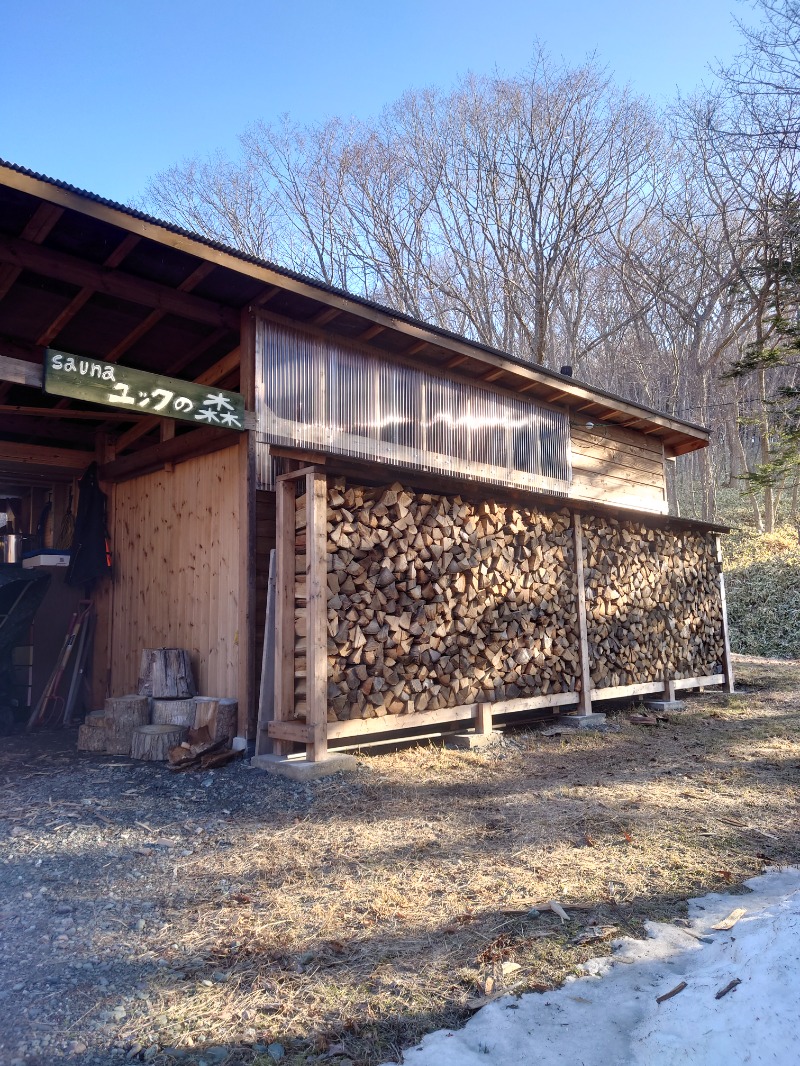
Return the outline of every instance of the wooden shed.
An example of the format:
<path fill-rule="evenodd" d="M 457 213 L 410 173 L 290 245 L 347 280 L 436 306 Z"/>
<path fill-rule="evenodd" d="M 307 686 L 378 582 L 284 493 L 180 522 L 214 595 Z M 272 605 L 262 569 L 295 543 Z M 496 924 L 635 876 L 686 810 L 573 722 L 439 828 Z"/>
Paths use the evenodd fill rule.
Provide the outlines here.
<path fill-rule="evenodd" d="M 667 516 L 666 462 L 709 443 L 707 430 L 628 401 L 248 256 L 12 164 L 0 164 L 0 500 L 15 498 L 19 525 L 29 532 L 47 500 L 53 505 L 41 535 L 52 549 L 77 479 L 93 460 L 106 493 L 113 576 L 92 588 L 97 623 L 91 674 L 93 703 L 134 690 L 142 647 L 189 648 L 201 692 L 239 699 L 239 734 L 283 755 L 298 748 L 317 761 L 331 748 L 458 723 L 471 728 L 542 707 L 586 715 L 599 700 L 731 682 L 718 528 Z M 271 548 L 275 547 L 274 612 L 263 656 Z M 70 360 L 81 388 L 42 387 Z M 244 412 L 223 417 L 231 394 L 243 398 Z"/>

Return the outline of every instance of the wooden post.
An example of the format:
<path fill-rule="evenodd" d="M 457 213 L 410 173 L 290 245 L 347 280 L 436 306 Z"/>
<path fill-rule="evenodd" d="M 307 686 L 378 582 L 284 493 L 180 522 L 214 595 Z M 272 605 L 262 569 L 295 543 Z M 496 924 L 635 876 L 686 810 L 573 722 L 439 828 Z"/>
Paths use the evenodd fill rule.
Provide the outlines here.
<path fill-rule="evenodd" d="M 238 735 L 252 739 L 256 726 L 256 710 L 254 697 L 255 659 L 255 568 L 256 546 L 255 489 L 256 470 L 255 463 L 255 432 L 249 429 L 242 432 L 239 444 L 239 557 L 238 577 L 239 591 L 237 624 L 238 646 Z M 255 406 L 255 321 L 250 309 L 246 307 L 240 319 L 239 374 L 239 390 L 243 397 L 246 411 L 253 411 Z"/>
<path fill-rule="evenodd" d="M 592 714 L 591 693 L 591 672 L 588 642 L 583 555 L 583 541 L 581 515 L 573 511 L 574 542 L 579 641 L 581 689 L 577 712 L 578 717 Z"/>
<path fill-rule="evenodd" d="M 726 597 L 722 559 L 722 549 L 720 535 L 715 535 L 716 559 L 719 570 L 719 582 L 722 616 L 723 644 L 723 672 L 725 676 L 724 691 L 728 693 L 734 693 L 734 675 L 729 637 Z"/>
<path fill-rule="evenodd" d="M 276 613 L 275 609 L 277 580 L 276 573 L 276 552 L 274 548 L 270 552 L 270 558 L 263 646 L 258 716 L 255 744 L 255 755 L 273 753 L 273 742 L 269 736 L 268 731 L 269 723 L 275 719 L 275 690 L 274 683 L 276 656 Z"/>
<path fill-rule="evenodd" d="M 292 720 L 294 707 L 294 641 L 295 543 L 295 480 L 283 480 L 279 478 L 276 484 L 276 565 L 275 622 L 274 721 L 285 722 Z M 275 755 L 287 755 L 291 749 L 291 742 L 276 739 L 272 745 Z"/>
<path fill-rule="evenodd" d="M 663 699 L 667 702 L 675 702 L 676 698 L 676 690 L 674 681 L 671 676 L 669 669 L 665 667 L 664 678 L 664 690 Z"/>
<path fill-rule="evenodd" d="M 484 702 L 477 704 L 475 730 L 478 735 L 485 736 L 490 735 L 493 731 L 492 704 Z"/>
<path fill-rule="evenodd" d="M 311 731 L 311 737 L 306 749 L 308 761 L 322 761 L 327 755 L 327 492 L 327 475 L 322 472 L 309 472 L 306 476 L 306 598 L 307 654 L 307 723 Z"/>

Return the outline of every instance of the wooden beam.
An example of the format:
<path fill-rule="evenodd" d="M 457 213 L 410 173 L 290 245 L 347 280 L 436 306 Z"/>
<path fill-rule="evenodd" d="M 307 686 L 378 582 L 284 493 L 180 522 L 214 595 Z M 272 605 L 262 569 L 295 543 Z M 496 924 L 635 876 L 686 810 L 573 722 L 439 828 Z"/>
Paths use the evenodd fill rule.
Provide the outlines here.
<path fill-rule="evenodd" d="M 0 261 L 71 284 L 131 302 L 158 309 L 195 321 L 216 326 L 223 325 L 238 331 L 239 315 L 236 310 L 120 271 L 92 264 L 75 256 L 36 245 L 17 238 L 7 237 L 0 244 Z"/>
<path fill-rule="evenodd" d="M 106 354 L 105 361 L 114 363 L 160 321 L 164 318 L 166 313 L 162 310 L 154 310 L 148 314 L 142 322 Z M 177 291 L 184 292 L 190 292 L 214 269 L 213 265 L 203 261 L 186 279 L 177 286 Z"/>
<path fill-rule="evenodd" d="M 491 370 L 491 371 L 485 374 L 481 375 L 481 380 L 488 383 L 496 380 L 502 376 L 505 372 L 505 370 L 501 368 Z"/>
<path fill-rule="evenodd" d="M 313 734 L 307 745 L 307 759 L 313 762 L 322 761 L 327 755 L 327 620 L 327 478 L 324 472 L 313 472 L 306 476 L 306 542 L 307 698 L 307 720 Z"/>
<path fill-rule="evenodd" d="M 418 354 L 426 348 L 431 346 L 429 341 L 425 340 L 421 340 L 414 343 L 406 350 L 405 354 L 408 356 L 413 356 Z"/>
<path fill-rule="evenodd" d="M 50 466 L 82 472 L 94 460 L 94 453 L 90 451 L 82 451 L 71 449 L 5 441 L 0 441 L 0 462 L 27 463 L 37 466 Z"/>
<path fill-rule="evenodd" d="M 726 683 L 726 674 L 718 674 L 698 677 L 682 678 L 676 678 L 673 683 L 675 690 L 710 687 L 718 685 L 722 685 Z"/>
<path fill-rule="evenodd" d="M 320 326 L 326 324 L 342 313 L 340 308 L 329 307 L 311 318 L 311 323 L 317 326 Z"/>
<path fill-rule="evenodd" d="M 466 362 L 468 357 L 463 354 L 459 354 L 448 360 L 445 364 L 445 369 L 453 369 Z"/>
<path fill-rule="evenodd" d="M 361 342 L 367 342 L 385 331 L 386 327 L 381 324 L 374 324 L 358 335 L 357 339 Z"/>
<path fill-rule="evenodd" d="M 100 480 L 116 482 L 127 480 L 163 468 L 165 464 L 179 462 L 238 444 L 238 434 L 233 431 L 214 427 L 206 427 L 188 432 L 125 456 L 118 458 L 100 468 Z"/>
<path fill-rule="evenodd" d="M 261 308 L 265 306 L 275 298 L 282 290 L 281 288 L 275 285 L 272 285 L 267 288 L 265 292 L 254 300 L 251 305 L 254 308 Z"/>
<path fill-rule="evenodd" d="M 41 243 L 47 236 L 63 214 L 63 209 L 47 203 L 40 203 L 33 215 L 22 231 L 21 239 L 37 244 Z M 6 296 L 21 272 L 21 268 L 10 265 L 0 266 L 0 301 Z"/>
<path fill-rule="evenodd" d="M 80 290 L 67 306 L 37 339 L 37 344 L 48 347 L 61 331 L 75 316 L 94 294 L 94 289 L 89 287 Z M 118 267 L 133 248 L 141 241 L 136 235 L 128 234 L 104 262 L 104 266 L 112 269 Z"/>
<path fill-rule="evenodd" d="M 450 722 L 454 723 L 471 719 L 478 721 L 480 705 L 478 703 L 399 715 L 387 715 L 379 718 L 360 720 L 346 720 L 328 723 L 327 729 L 329 740 L 355 736 L 394 732 Z M 578 702 L 578 693 L 559 693 L 547 695 L 499 701 L 488 705 L 494 720 L 500 715 L 522 713 L 571 706 Z"/>
<path fill-rule="evenodd" d="M 253 432 L 247 431 L 240 435 L 239 446 L 238 582 L 239 586 L 238 617 L 239 676 L 238 681 L 239 703 L 238 735 L 251 739 L 256 737 L 257 712 L 255 693 L 256 535 L 256 506 L 255 493 L 256 477 L 255 436 Z M 251 410 L 255 407 L 255 319 L 246 309 L 241 316 L 239 348 L 215 364 L 214 372 L 224 375 L 228 366 L 238 366 L 240 370 L 240 391 L 244 398 L 246 409 Z"/>
<path fill-rule="evenodd" d="M 43 383 L 43 367 L 37 364 L 0 354 L 0 381 L 26 385 L 33 387 L 41 387 Z"/>
<path fill-rule="evenodd" d="M 65 408 L 4 405 L 0 405 L 0 414 L 17 415 L 35 417 L 41 420 L 51 418 L 61 420 L 96 421 L 106 421 L 129 422 L 131 417 L 128 413 L 120 412 L 107 412 L 103 410 L 78 410 L 71 408 Z"/>
<path fill-rule="evenodd" d="M 591 690 L 591 700 L 619 699 L 633 696 L 659 694 L 663 692 L 663 681 L 626 685 Z"/>

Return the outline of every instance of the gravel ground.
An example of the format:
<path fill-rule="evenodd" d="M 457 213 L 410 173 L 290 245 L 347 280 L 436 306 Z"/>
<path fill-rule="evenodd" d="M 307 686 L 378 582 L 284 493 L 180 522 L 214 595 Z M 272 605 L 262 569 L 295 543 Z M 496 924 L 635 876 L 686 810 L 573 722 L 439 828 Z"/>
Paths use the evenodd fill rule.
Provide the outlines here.
<path fill-rule="evenodd" d="M 313 802 L 314 787 L 269 778 L 239 762 L 214 772 L 175 774 L 161 765 L 76 754 L 74 732 L 3 738 L 0 765 L 0 1053 L 1 1066 L 37 1066 L 68 1061 L 75 1066 L 92 1066 L 125 1060 L 248 1063 L 266 1048 L 252 1047 L 170 1051 L 153 1046 L 133 1045 L 121 1033 L 151 1013 L 149 989 L 159 982 L 191 979 L 223 982 L 226 976 L 208 957 L 185 958 L 181 972 L 147 945 L 155 932 L 161 934 L 188 894 L 195 905 L 198 895 L 184 884 L 187 868 L 195 869 L 201 860 L 207 881 L 201 894 L 220 903 L 240 888 L 214 878 L 214 856 L 235 846 L 238 822 L 277 824 L 303 815 Z"/>

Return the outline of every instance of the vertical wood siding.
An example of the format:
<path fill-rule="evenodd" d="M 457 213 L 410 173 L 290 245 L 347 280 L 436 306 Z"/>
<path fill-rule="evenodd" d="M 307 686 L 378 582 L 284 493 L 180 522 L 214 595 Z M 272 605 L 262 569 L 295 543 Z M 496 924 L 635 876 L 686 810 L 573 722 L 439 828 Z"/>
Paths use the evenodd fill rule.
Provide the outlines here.
<path fill-rule="evenodd" d="M 238 698 L 239 636 L 238 632 L 239 580 L 238 481 L 239 477 L 238 450 L 233 447 L 184 462 L 169 470 L 150 474 L 114 486 L 111 531 L 114 571 L 107 642 L 111 695 L 120 695 L 135 691 L 142 648 L 166 646 L 188 648 L 200 694 Z"/>

